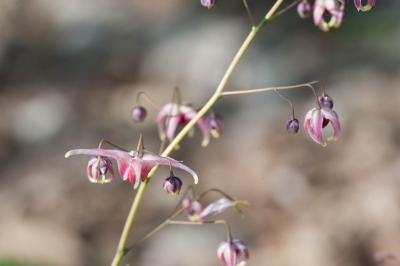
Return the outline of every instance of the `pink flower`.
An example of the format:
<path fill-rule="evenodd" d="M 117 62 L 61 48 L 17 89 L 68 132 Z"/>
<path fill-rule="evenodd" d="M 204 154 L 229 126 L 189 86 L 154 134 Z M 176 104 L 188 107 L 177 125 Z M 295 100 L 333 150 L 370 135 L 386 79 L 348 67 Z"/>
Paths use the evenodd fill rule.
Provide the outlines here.
<path fill-rule="evenodd" d="M 107 158 L 116 160 L 120 176 L 123 181 L 130 182 L 136 190 L 140 183 L 145 181 L 150 170 L 157 165 L 169 166 L 183 170 L 187 172 L 193 176 L 195 185 L 198 183 L 198 176 L 194 171 L 185 165 L 169 157 L 164 157 L 146 154 L 140 156 L 136 151 L 126 152 L 118 150 L 96 148 L 98 149 L 77 149 L 69 151 L 64 155 L 67 158 L 74 155 L 80 155 L 99 156 L 102 158 Z"/>
<path fill-rule="evenodd" d="M 330 123 L 333 129 L 333 135 L 326 140 L 328 141 L 336 139 L 341 130 L 340 121 L 339 123 L 339 118 L 336 112 L 331 109 L 327 108 L 321 108 L 317 107 L 319 108 L 314 108 L 307 113 L 304 122 L 304 128 L 306 133 L 317 143 L 323 146 L 327 145 L 323 138 L 323 129 Z"/>
<path fill-rule="evenodd" d="M 156 120 L 158 126 L 161 139 L 167 139 L 170 143 L 175 137 L 176 132 L 179 126 L 183 126 L 185 125 L 196 116 L 197 112 L 195 109 L 190 106 L 186 105 L 180 105 L 173 103 L 169 103 L 164 106 L 159 113 Z M 203 134 L 203 140 L 201 145 L 205 147 L 209 144 L 211 135 L 218 137 L 217 131 L 220 134 L 219 128 L 220 130 L 221 120 L 216 118 L 209 117 L 211 118 L 201 118 L 197 123 Z M 216 129 L 212 128 L 216 125 Z"/>
<path fill-rule="evenodd" d="M 324 31 L 328 31 L 332 28 L 338 28 L 341 24 L 345 15 L 344 10 L 344 5 L 345 7 L 344 1 L 340 0 L 316 0 L 314 4 L 314 13 L 313 11 L 314 24 Z M 329 21 L 326 21 L 324 17 L 327 14 L 331 15 Z"/>
<path fill-rule="evenodd" d="M 225 266 L 229 266 L 244 265 L 246 264 L 249 258 L 249 252 L 247 246 L 240 240 L 235 239 L 230 242 L 229 241 L 225 241 L 221 242 L 218 248 L 217 253 L 219 259 L 221 263 L 221 265 Z"/>
<path fill-rule="evenodd" d="M 363 0 L 354 0 L 354 4 L 358 11 L 364 11 L 362 12 L 368 11 L 376 4 L 376 0 L 367 0 L 367 4 L 363 5 Z"/>
<path fill-rule="evenodd" d="M 306 0 L 302 0 L 297 6 L 297 11 L 298 15 L 302 18 L 306 18 L 309 17 L 312 11 L 312 7 L 310 3 Z"/>
<path fill-rule="evenodd" d="M 217 0 L 200 0 L 201 5 L 208 8 L 209 9 L 210 9 L 215 5 L 216 1 Z"/>
<path fill-rule="evenodd" d="M 111 182 L 114 178 L 114 171 L 112 166 L 112 162 L 107 158 L 103 157 L 95 157 L 90 160 L 89 160 L 87 168 L 87 176 L 90 182 L 103 184 Z"/>
<path fill-rule="evenodd" d="M 221 198 L 211 203 L 204 208 L 202 206 L 199 202 L 187 198 L 183 200 L 182 204 L 191 221 L 203 221 L 209 218 L 220 214 L 232 207 L 239 208 L 239 205 L 247 204 L 247 202 L 239 200 L 232 200 L 225 198 Z"/>

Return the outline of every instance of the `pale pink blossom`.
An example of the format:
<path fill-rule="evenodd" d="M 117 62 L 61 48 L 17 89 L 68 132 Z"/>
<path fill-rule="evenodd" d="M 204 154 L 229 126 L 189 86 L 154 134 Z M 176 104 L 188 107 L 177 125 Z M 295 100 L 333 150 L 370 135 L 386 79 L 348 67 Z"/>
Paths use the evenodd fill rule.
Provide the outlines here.
<path fill-rule="evenodd" d="M 331 124 L 333 129 L 333 135 L 328 138 L 327 141 L 336 140 L 341 130 L 341 126 L 340 123 L 339 118 L 336 112 L 328 108 L 323 108 L 317 107 L 319 108 L 314 108 L 307 113 L 304 122 L 304 128 L 306 133 L 317 143 L 325 147 L 327 144 L 323 137 L 323 129 L 329 124 Z"/>
<path fill-rule="evenodd" d="M 139 155 L 136 151 L 126 152 L 118 150 L 96 148 L 98 149 L 77 149 L 69 151 L 65 155 L 66 158 L 76 155 L 81 155 L 98 156 L 115 160 L 117 163 L 120 176 L 122 180 L 131 183 L 136 189 L 140 183 L 145 181 L 151 169 L 157 165 L 162 165 L 177 168 L 187 172 L 194 178 L 194 183 L 198 184 L 198 176 L 194 171 L 182 163 L 171 158 L 147 154 Z"/>
<path fill-rule="evenodd" d="M 229 266 L 246 265 L 246 264 L 249 259 L 249 252 L 247 247 L 243 242 L 243 241 L 236 239 L 235 239 L 230 242 L 229 241 L 225 241 L 221 242 L 218 248 L 217 253 L 217 254 L 222 266 Z"/>

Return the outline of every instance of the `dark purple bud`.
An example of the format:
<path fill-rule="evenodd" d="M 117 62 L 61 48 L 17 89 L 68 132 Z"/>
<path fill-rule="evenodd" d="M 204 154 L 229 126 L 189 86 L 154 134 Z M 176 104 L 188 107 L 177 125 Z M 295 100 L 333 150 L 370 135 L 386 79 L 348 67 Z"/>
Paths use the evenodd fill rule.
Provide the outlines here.
<path fill-rule="evenodd" d="M 216 1 L 217 0 L 200 0 L 202 6 L 206 7 L 206 8 L 210 9 L 215 5 Z"/>
<path fill-rule="evenodd" d="M 294 134 L 298 133 L 299 129 L 299 123 L 298 119 L 294 118 L 289 120 L 288 120 L 286 124 L 286 128 L 288 133 Z"/>
<path fill-rule="evenodd" d="M 306 18 L 310 16 L 312 11 L 312 7 L 310 3 L 306 0 L 304 0 L 298 4 L 297 9 L 298 15 L 302 18 Z"/>
<path fill-rule="evenodd" d="M 333 109 L 334 104 L 333 100 L 329 95 L 325 94 L 324 94 L 320 96 L 319 95 L 318 100 L 322 108 Z"/>
<path fill-rule="evenodd" d="M 133 121 L 139 123 L 139 122 L 143 122 L 147 115 L 147 113 L 146 109 L 142 106 L 134 106 L 132 109 L 131 114 Z"/>
<path fill-rule="evenodd" d="M 166 178 L 165 182 L 164 180 L 163 188 L 168 194 L 173 195 L 178 195 L 180 192 L 182 186 L 182 182 L 181 179 L 175 176 L 171 176 L 167 178 Z"/>

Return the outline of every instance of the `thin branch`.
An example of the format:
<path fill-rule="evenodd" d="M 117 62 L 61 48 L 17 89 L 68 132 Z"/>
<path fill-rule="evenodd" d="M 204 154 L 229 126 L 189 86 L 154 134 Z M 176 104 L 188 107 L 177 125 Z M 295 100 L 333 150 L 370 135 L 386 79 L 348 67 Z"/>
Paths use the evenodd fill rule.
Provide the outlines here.
<path fill-rule="evenodd" d="M 141 91 L 137 93 L 136 98 L 136 102 L 140 104 L 140 99 L 143 98 L 156 110 L 159 111 L 161 108 L 161 106 L 154 101 L 154 100 L 150 98 L 150 96 L 145 93 L 146 92 Z"/>
<path fill-rule="evenodd" d="M 255 20 L 251 10 L 248 4 L 247 0 L 243 0 L 243 3 L 245 8 L 250 21 L 253 28 L 256 24 L 255 23 Z"/>
<path fill-rule="evenodd" d="M 310 85 L 315 84 L 320 82 L 318 81 L 311 81 L 311 82 L 293 85 L 287 86 L 270 87 L 266 88 L 252 89 L 244 90 L 230 91 L 226 91 L 221 93 L 221 96 L 227 96 L 238 95 L 249 94 L 265 92 L 268 92 L 276 90 L 281 90 L 298 88 L 305 87 L 314 88 Z"/>
<path fill-rule="evenodd" d="M 295 0 L 295 1 L 285 7 L 279 11 L 275 13 L 275 15 L 271 17 L 271 21 L 272 20 L 281 15 L 285 13 L 295 6 L 303 0 Z"/>
<path fill-rule="evenodd" d="M 295 117 L 294 106 L 291 100 L 286 97 L 280 93 L 277 89 L 273 90 L 278 94 L 279 97 L 289 103 L 289 104 L 291 108 L 292 115 L 292 119 L 296 118 Z"/>
<path fill-rule="evenodd" d="M 126 149 L 122 148 L 122 147 L 111 142 L 105 139 L 102 139 L 99 143 L 98 148 L 102 148 L 103 144 L 105 143 L 113 147 L 125 152 L 130 152 Z"/>

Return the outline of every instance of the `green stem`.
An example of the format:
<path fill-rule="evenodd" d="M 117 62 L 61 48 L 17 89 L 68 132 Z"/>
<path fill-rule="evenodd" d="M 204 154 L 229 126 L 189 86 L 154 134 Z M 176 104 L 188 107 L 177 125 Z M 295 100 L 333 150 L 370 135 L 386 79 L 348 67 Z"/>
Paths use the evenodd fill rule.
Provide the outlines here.
<path fill-rule="evenodd" d="M 198 112 L 194 118 L 182 129 L 174 139 L 160 155 L 165 157 L 168 156 L 189 132 L 196 124 L 210 109 L 218 100 L 231 77 L 234 71 L 241 59 L 259 31 L 267 22 L 277 10 L 284 0 L 277 0 L 265 16 L 259 25 L 253 27 L 239 49 L 228 67 L 215 92 L 203 107 Z M 159 167 L 157 166 L 152 169 L 148 175 L 148 178 L 146 182 L 142 182 L 139 187 L 126 220 L 119 242 L 118 247 L 112 262 L 111 266 L 119 266 L 126 252 L 126 243 L 135 220 L 138 210 L 141 201 L 145 190 L 149 182 L 157 171 Z"/>

